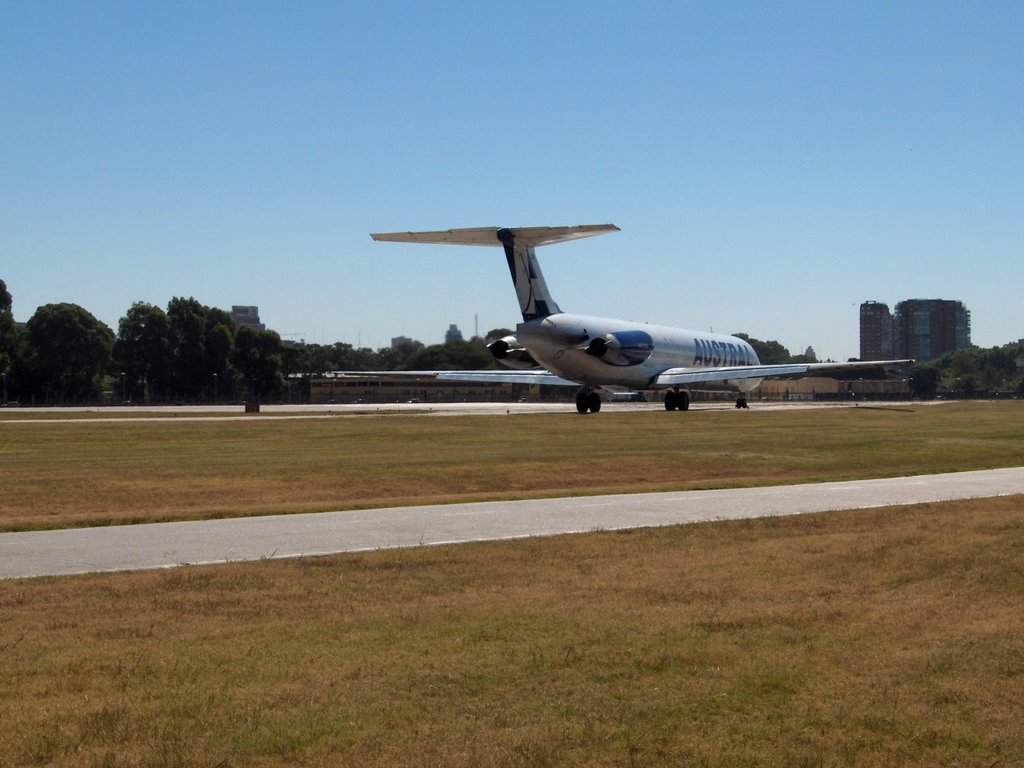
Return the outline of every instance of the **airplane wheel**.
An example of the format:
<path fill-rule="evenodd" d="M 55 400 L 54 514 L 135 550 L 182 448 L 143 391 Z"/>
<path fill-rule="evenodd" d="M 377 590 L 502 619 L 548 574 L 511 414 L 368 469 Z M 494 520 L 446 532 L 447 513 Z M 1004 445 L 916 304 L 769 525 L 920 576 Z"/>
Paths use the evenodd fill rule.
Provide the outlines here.
<path fill-rule="evenodd" d="M 683 391 L 677 393 L 677 406 L 679 410 L 684 411 L 688 411 L 690 401 L 688 393 Z"/>
<path fill-rule="evenodd" d="M 576 397 L 576 408 L 579 414 L 586 414 L 589 408 L 588 395 L 587 391 L 581 390 Z"/>
<path fill-rule="evenodd" d="M 600 395 L 596 392 L 590 392 L 587 399 L 590 411 L 596 413 L 600 411 L 601 407 L 601 402 Z"/>
<path fill-rule="evenodd" d="M 747 401 L 745 397 L 738 397 L 736 401 L 736 409 L 747 409 L 748 405 Z"/>
<path fill-rule="evenodd" d="M 676 397 L 676 392 L 672 390 L 667 390 L 664 399 L 664 406 L 666 411 L 670 411 L 675 410 L 677 406 Z"/>

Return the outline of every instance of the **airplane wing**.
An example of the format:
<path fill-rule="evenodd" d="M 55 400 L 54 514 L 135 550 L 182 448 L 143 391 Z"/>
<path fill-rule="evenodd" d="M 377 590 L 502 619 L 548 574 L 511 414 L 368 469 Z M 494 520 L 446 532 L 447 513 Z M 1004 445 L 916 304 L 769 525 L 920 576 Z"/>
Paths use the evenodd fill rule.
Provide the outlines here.
<path fill-rule="evenodd" d="M 667 387 L 693 385 L 705 382 L 721 382 L 733 380 L 759 378 L 769 378 L 829 371 L 860 368 L 876 368 L 911 363 L 915 361 L 909 359 L 905 360 L 867 361 L 825 363 L 805 363 L 696 368 L 675 368 L 666 370 L 653 379 L 652 385 L 656 387 Z"/>
<path fill-rule="evenodd" d="M 436 374 L 437 380 L 488 383 L 513 383 L 517 384 L 569 386 L 580 387 L 579 383 L 561 377 L 542 369 L 525 369 L 527 370 L 491 371 L 486 370 L 476 371 L 441 371 Z"/>
<path fill-rule="evenodd" d="M 696 385 L 707 383 L 769 378 L 845 369 L 885 367 L 915 362 L 911 360 L 887 360 L 883 361 L 864 361 L 836 363 L 809 363 L 667 369 L 650 381 L 649 388 L 656 389 Z M 440 381 L 492 384 L 498 383 L 581 387 L 580 382 L 570 380 L 539 368 L 537 369 L 481 370 L 353 371 L 332 371 L 333 377 L 351 379 L 380 378 L 434 379 Z"/>
<path fill-rule="evenodd" d="M 489 370 L 402 371 L 359 371 L 331 372 L 334 377 L 347 379 L 360 378 L 407 378 L 432 379 L 442 381 L 490 384 L 508 383 L 513 384 L 570 386 L 579 387 L 579 383 L 562 378 L 543 369 L 506 370 Z"/>

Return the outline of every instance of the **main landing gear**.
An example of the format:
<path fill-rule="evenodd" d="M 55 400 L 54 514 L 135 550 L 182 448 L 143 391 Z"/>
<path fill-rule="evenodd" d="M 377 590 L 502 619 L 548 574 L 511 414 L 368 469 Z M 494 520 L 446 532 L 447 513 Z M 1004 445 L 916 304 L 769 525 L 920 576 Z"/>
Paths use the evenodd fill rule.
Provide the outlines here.
<path fill-rule="evenodd" d="M 601 408 L 601 401 L 599 393 L 591 390 L 582 389 L 577 393 L 576 400 L 576 408 L 579 413 L 584 414 L 589 411 L 595 413 L 599 412 Z"/>
<path fill-rule="evenodd" d="M 737 409 L 748 409 L 748 405 L 746 397 L 742 396 L 737 397 L 735 407 Z"/>
<path fill-rule="evenodd" d="M 665 395 L 664 402 L 665 410 L 669 411 L 676 410 L 685 411 L 689 409 L 689 397 L 688 392 L 681 390 L 667 390 Z"/>

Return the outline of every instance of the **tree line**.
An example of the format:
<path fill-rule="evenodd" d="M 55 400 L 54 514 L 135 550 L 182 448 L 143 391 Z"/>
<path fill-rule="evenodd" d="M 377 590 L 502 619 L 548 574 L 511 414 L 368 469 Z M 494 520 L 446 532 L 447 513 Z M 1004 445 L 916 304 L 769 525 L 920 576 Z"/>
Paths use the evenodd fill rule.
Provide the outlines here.
<path fill-rule="evenodd" d="M 206 306 L 193 298 L 173 297 L 165 308 L 136 301 L 119 321 L 116 333 L 82 307 L 70 303 L 44 304 L 21 328 L 13 321 L 11 293 L 0 279 L 0 374 L 3 378 L 3 400 L 32 404 L 78 404 L 104 402 L 167 403 L 303 401 L 308 393 L 308 377 L 332 371 L 479 369 L 497 367 L 485 344 L 512 332 L 506 328 L 492 330 L 485 337 L 430 346 L 411 340 L 375 350 L 339 342 L 329 345 L 284 343 L 277 332 L 236 325 L 226 310 Z M 967 397 L 1013 394 L 1024 397 L 1024 375 L 1018 365 L 1024 353 L 1020 343 L 985 349 L 962 350 L 913 367 L 908 378 L 911 390 L 916 397 L 929 398 L 944 394 Z M 793 355 L 778 341 L 762 341 L 739 333 L 755 350 L 762 363 L 816 362 L 802 355 Z"/>
<path fill-rule="evenodd" d="M 80 404 L 101 402 L 172 403 L 230 402 L 249 400 L 268 402 L 303 398 L 304 377 L 334 370 L 380 370 L 484 368 L 494 365 L 483 339 L 429 346 L 413 340 L 375 351 L 341 342 L 328 345 L 284 343 L 277 332 L 236 325 L 228 311 L 204 305 L 193 298 L 173 297 L 165 309 L 145 302 L 135 302 L 119 320 L 116 332 L 81 306 L 67 302 L 40 306 L 22 328 L 13 320 L 11 295 L 0 279 L 0 374 L 3 378 L 4 401 L 18 401 L 24 404 Z M 499 328 L 494 339 L 509 332 Z"/>
<path fill-rule="evenodd" d="M 938 396 L 960 398 L 1024 396 L 1024 345 L 1019 342 L 989 348 L 972 348 L 943 354 L 938 358 L 913 367 L 909 376 L 909 386 L 914 395 L 923 399 L 930 399 Z"/>

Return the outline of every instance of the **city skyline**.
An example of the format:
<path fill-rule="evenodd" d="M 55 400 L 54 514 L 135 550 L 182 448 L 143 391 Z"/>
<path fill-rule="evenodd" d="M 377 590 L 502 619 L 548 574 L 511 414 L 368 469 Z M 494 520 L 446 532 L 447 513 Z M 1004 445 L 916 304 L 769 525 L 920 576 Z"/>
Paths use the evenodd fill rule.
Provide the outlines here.
<path fill-rule="evenodd" d="M 9 106 L 0 130 L 0 271 L 22 322 L 44 303 L 76 302 L 113 328 L 135 300 L 163 306 L 174 296 L 192 296 L 208 306 L 260 305 L 265 323 L 286 337 L 380 348 L 400 334 L 438 344 L 447 326 L 512 327 L 520 318 L 501 253 L 371 243 L 369 231 L 614 223 L 623 231 L 603 239 L 566 245 L 543 260 L 548 285 L 564 310 L 777 340 L 792 351 L 812 346 L 822 359 L 858 356 L 858 306 L 872 296 L 954 296 L 973 309 L 973 342 L 987 348 L 1022 337 L 1017 286 L 1024 283 L 1024 52 L 1024 6 L 1010 2 L 816 5 L 794 2 L 737 5 L 533 3 L 368 6 L 313 2 L 294 9 L 252 4 L 185 2 L 168 6 L 104 3 L 5 4 L 0 9 L 0 98 Z"/>

